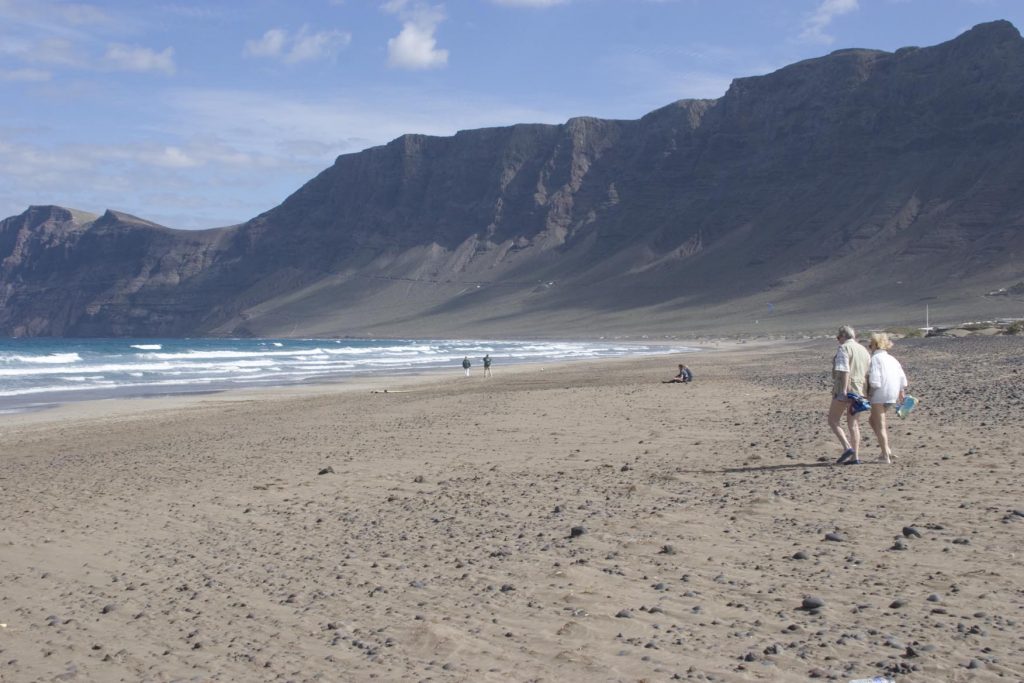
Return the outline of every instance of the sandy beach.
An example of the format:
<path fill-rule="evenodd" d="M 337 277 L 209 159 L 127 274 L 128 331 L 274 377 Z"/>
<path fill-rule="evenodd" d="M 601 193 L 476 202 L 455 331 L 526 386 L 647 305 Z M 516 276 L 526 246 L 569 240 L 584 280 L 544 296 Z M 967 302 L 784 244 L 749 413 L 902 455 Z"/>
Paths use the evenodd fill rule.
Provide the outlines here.
<path fill-rule="evenodd" d="M 1024 337 L 900 340 L 894 348 L 922 405 L 906 420 L 891 419 L 890 434 L 897 464 L 832 465 L 841 450 L 826 426 L 832 339 L 736 345 L 703 353 L 510 370 L 496 365 L 493 379 L 460 373 L 381 383 L 81 405 L 0 420 L 0 681 L 795 681 L 889 676 L 901 681 L 1024 681 Z M 697 375 L 692 385 L 663 384 L 681 361 Z M 865 419 L 862 458 L 874 461 L 878 449 Z"/>

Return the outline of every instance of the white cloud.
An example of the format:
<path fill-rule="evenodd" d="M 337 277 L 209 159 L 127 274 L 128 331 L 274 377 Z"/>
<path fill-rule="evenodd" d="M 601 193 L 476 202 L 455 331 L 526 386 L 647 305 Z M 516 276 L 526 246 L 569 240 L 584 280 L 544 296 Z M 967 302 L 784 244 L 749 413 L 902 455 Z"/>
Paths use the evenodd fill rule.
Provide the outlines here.
<path fill-rule="evenodd" d="M 123 164 L 130 168 L 185 169 L 207 166 L 243 168 L 252 165 L 268 165 L 268 159 L 262 160 L 227 145 L 216 138 L 203 137 L 188 140 L 181 145 L 152 142 L 128 142 L 121 144 L 71 144 L 53 147 L 39 143 L 0 143 L 0 159 L 7 165 L 6 172 L 36 177 L 42 172 L 52 173 L 89 171 L 98 172 L 101 165 Z"/>
<path fill-rule="evenodd" d="M 859 6 L 858 0 L 823 0 L 815 11 L 804 23 L 800 38 L 806 41 L 825 44 L 831 44 L 835 38 L 825 31 L 836 17 L 858 10 Z"/>
<path fill-rule="evenodd" d="M 88 63 L 88 58 L 83 55 L 72 42 L 64 38 L 54 37 L 48 37 L 35 40 L 20 38 L 4 40 L 0 47 L 0 53 L 5 54 L 28 64 L 42 64 L 58 66 L 81 67 Z"/>
<path fill-rule="evenodd" d="M 75 70 L 114 70 L 174 72 L 173 49 L 168 48 L 161 52 L 138 46 L 106 42 L 116 36 L 138 33 L 138 21 L 130 16 L 89 4 L 56 0 L 0 0 L 0 53 L 21 63 L 22 69 L 12 65 L 2 78 L 6 80 L 49 80 L 61 75 L 61 68 Z M 49 67 L 44 71 L 35 67 L 40 65 Z"/>
<path fill-rule="evenodd" d="M 442 7 L 408 0 L 388 0 L 381 5 L 383 11 L 398 15 L 402 22 L 402 28 L 397 37 L 388 40 L 388 64 L 393 67 L 415 69 L 426 69 L 446 66 L 448 59 L 448 50 L 438 49 L 435 35 L 438 27 L 445 17 Z"/>
<path fill-rule="evenodd" d="M 0 80 L 6 81 L 25 82 L 41 82 L 48 81 L 52 78 L 52 74 L 48 71 L 31 68 L 20 68 L 22 69 L 4 70 L 0 70 Z"/>
<path fill-rule="evenodd" d="M 169 47 L 159 52 L 146 47 L 114 43 L 108 45 L 103 56 L 98 58 L 85 52 L 74 42 L 62 37 L 37 37 L 33 40 L 21 38 L 0 41 L 0 55 L 6 55 L 28 65 L 44 65 L 48 67 L 61 67 L 78 70 L 107 70 L 143 72 L 156 71 L 170 75 L 175 72 L 174 49 Z M 34 68 L 21 68 L 9 71 L 6 80 L 50 80 L 52 73 Z"/>
<path fill-rule="evenodd" d="M 174 49 L 169 47 L 159 52 L 144 47 L 120 44 L 110 44 L 103 59 L 105 67 L 117 70 L 144 72 L 149 71 L 160 71 L 169 75 L 173 75 L 176 69 L 173 57 Z"/>
<path fill-rule="evenodd" d="M 260 39 L 247 41 L 243 51 L 244 56 L 255 57 L 279 58 L 288 64 L 334 57 L 340 49 L 349 46 L 352 38 L 351 33 L 335 30 L 312 32 L 305 25 L 293 36 L 285 29 L 276 28 L 268 30 Z"/>
<path fill-rule="evenodd" d="M 0 0 L 0 51 L 12 54 L 12 46 L 32 45 L 32 51 L 24 55 L 25 61 L 55 63 L 66 63 L 70 66 L 81 65 L 82 61 L 81 53 L 90 45 L 98 43 L 100 35 L 122 35 L 137 29 L 137 22 L 129 16 L 108 11 L 89 4 L 50 0 Z M 68 57 L 69 52 L 77 53 Z"/>
<path fill-rule="evenodd" d="M 349 45 L 352 37 L 350 33 L 334 30 L 311 33 L 304 27 L 295 37 L 290 51 L 285 58 L 286 62 L 292 63 L 333 57 L 340 49 Z"/>
<path fill-rule="evenodd" d="M 192 168 L 200 165 L 202 162 L 177 146 L 165 146 L 158 149 L 153 153 L 143 156 L 142 160 L 156 166 L 171 168 Z"/>
<path fill-rule="evenodd" d="M 275 57 L 281 55 L 284 49 L 288 37 L 287 32 L 283 29 L 269 29 L 259 40 L 250 40 L 245 43 L 243 53 L 246 56 L 259 57 Z"/>
<path fill-rule="evenodd" d="M 101 9 L 93 5 L 81 3 L 60 3 L 50 5 L 51 9 L 56 11 L 67 22 L 74 25 L 91 25 L 107 23 L 111 21 L 111 17 Z"/>
<path fill-rule="evenodd" d="M 436 27 L 412 22 L 405 22 L 401 31 L 397 37 L 388 40 L 389 65 L 400 68 L 421 69 L 426 69 L 446 66 L 448 59 L 448 50 L 437 49 L 437 42 L 434 33 Z"/>
<path fill-rule="evenodd" d="M 83 3 L 57 2 L 50 0 L 0 0 L 0 17 L 7 23 L 14 23 L 34 28 L 58 28 L 62 25 L 79 26 L 91 26 L 109 24 L 115 21 L 108 13 L 96 6 Z"/>
<path fill-rule="evenodd" d="M 204 20 L 223 16 L 223 11 L 206 7 L 185 4 L 171 3 L 161 5 L 160 9 L 167 13 L 192 19 Z"/>
<path fill-rule="evenodd" d="M 491 0 L 496 4 L 517 7 L 548 7 L 560 4 L 565 4 L 570 0 Z"/>

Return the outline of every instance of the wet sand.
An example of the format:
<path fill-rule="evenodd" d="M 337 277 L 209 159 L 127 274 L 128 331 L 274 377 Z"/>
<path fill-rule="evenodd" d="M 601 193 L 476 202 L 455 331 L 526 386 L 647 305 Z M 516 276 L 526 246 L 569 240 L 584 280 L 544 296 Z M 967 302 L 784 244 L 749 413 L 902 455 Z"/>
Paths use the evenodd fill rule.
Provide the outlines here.
<path fill-rule="evenodd" d="M 0 421 L 0 681 L 472 681 L 843 680 L 888 674 L 902 681 L 1024 680 L 1024 488 L 1024 338 L 903 340 L 894 349 L 922 403 L 909 419 L 890 423 L 896 465 L 832 466 L 841 449 L 826 427 L 831 340 L 741 346 L 709 353 L 522 369 L 466 378 L 460 372 L 397 383 L 72 406 Z M 685 361 L 697 376 L 691 385 L 661 384 Z M 864 460 L 876 457 L 876 446 L 864 419 Z"/>

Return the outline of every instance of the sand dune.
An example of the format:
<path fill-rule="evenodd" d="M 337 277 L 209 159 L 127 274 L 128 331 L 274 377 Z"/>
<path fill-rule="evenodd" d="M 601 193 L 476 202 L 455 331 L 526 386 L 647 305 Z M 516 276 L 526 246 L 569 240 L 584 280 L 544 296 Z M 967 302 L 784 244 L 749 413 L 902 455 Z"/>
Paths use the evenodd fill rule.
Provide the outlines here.
<path fill-rule="evenodd" d="M 897 465 L 834 466 L 839 449 L 825 425 L 831 340 L 744 346 L 686 357 L 698 379 L 691 385 L 664 385 L 678 359 L 670 357 L 514 371 L 496 366 L 495 378 L 444 376 L 390 384 L 406 393 L 371 393 L 368 388 L 324 387 L 280 396 L 243 394 L 77 407 L 0 421 L 0 679 L 7 681 L 314 681 L 410 680 L 467 681 L 844 680 L 886 674 L 904 681 L 1024 680 L 1021 455 L 1024 426 L 1024 339 L 1000 337 L 905 341 L 895 346 L 922 404 L 910 418 L 891 426 Z M 875 456 L 872 437 L 863 455 Z"/>

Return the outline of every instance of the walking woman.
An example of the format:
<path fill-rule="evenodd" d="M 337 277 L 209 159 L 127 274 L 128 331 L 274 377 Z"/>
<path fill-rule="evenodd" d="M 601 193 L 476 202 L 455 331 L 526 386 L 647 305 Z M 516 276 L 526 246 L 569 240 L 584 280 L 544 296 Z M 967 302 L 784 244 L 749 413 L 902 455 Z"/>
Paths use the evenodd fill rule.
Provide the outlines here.
<path fill-rule="evenodd" d="M 871 403 L 870 424 L 877 438 L 881 452 L 880 462 L 891 464 L 895 458 L 889 445 L 886 421 L 889 407 L 899 404 L 904 398 L 908 383 L 905 373 L 900 363 L 888 353 L 893 344 L 886 333 L 871 333 L 868 349 L 872 353 L 868 374 L 869 399 Z"/>

